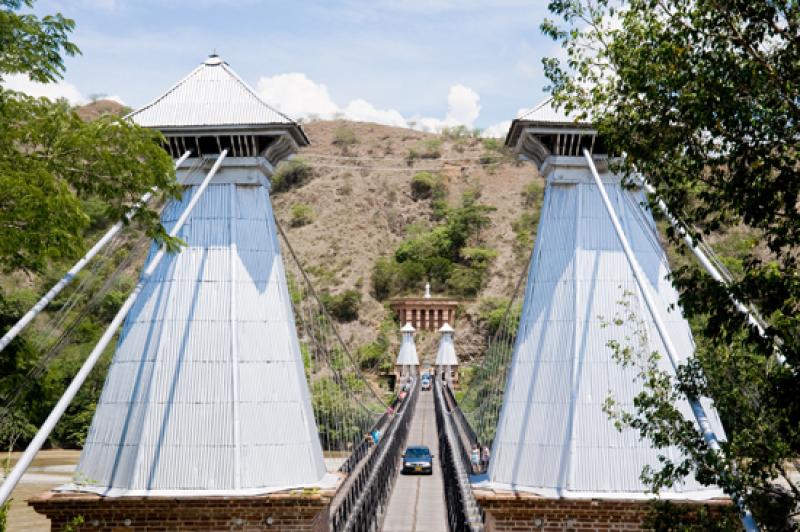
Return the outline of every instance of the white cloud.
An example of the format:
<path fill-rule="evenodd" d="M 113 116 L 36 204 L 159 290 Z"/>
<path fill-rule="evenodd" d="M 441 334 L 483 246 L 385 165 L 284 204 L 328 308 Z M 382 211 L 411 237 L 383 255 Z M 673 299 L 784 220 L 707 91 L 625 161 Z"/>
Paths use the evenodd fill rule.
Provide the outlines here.
<path fill-rule="evenodd" d="M 506 136 L 511 124 L 511 120 L 507 121 L 504 121 L 493 125 L 486 128 L 482 131 L 481 136 L 485 138 L 502 138 Z"/>
<path fill-rule="evenodd" d="M 399 127 L 412 127 L 426 131 L 438 131 L 445 127 L 464 125 L 471 128 L 480 114 L 479 95 L 468 87 L 458 84 L 450 87 L 447 99 L 448 109 L 445 118 L 427 117 L 416 117 L 408 119 L 395 109 L 381 109 L 361 98 L 352 100 L 343 107 L 333 101 L 325 84 L 315 82 L 303 73 L 284 73 L 258 79 L 257 85 L 259 93 L 267 102 L 293 118 L 314 118 L 329 119 L 341 116 L 349 120 L 370 122 Z"/>
<path fill-rule="evenodd" d="M 2 83 L 5 88 L 27 94 L 34 97 L 46 97 L 53 100 L 63 98 L 69 101 L 72 105 L 86 103 L 87 100 L 73 84 L 62 81 L 44 84 L 32 81 L 25 74 L 16 74 L 7 76 Z"/>
<path fill-rule="evenodd" d="M 343 113 L 348 119 L 358 121 L 371 122 L 400 127 L 408 127 L 408 123 L 398 111 L 392 109 L 386 110 L 377 109 L 370 103 L 362 99 L 357 99 L 348 103 L 347 107 L 344 109 Z"/>
<path fill-rule="evenodd" d="M 482 131 L 482 137 L 489 138 L 502 138 L 506 136 L 511 125 L 512 121 L 510 120 L 506 120 L 490 126 L 486 128 Z M 519 108 L 514 118 L 520 118 L 534 109 L 534 107 Z"/>
<path fill-rule="evenodd" d="M 257 83 L 258 90 L 265 101 L 276 107 L 281 111 L 293 118 L 305 117 L 314 115 L 324 118 L 332 118 L 340 109 L 332 100 L 325 85 L 317 83 L 310 79 L 303 73 L 286 73 L 268 77 L 261 77 Z"/>
<path fill-rule="evenodd" d="M 480 113 L 481 106 L 479 104 L 480 97 L 476 92 L 469 88 L 459 84 L 451 87 L 448 96 L 448 112 L 445 121 L 448 125 L 464 125 L 471 128 L 478 117 Z"/>
<path fill-rule="evenodd" d="M 126 106 L 127 106 L 126 102 L 120 97 L 116 95 L 105 95 L 100 99 L 113 101 L 121 105 Z"/>

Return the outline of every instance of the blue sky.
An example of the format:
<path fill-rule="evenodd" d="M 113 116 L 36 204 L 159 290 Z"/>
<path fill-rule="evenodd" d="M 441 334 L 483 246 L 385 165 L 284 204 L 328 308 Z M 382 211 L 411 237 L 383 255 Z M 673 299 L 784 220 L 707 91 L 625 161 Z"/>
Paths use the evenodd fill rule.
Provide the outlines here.
<path fill-rule="evenodd" d="M 521 108 L 529 107 L 544 98 L 541 58 L 559 53 L 556 44 L 540 34 L 539 25 L 548 14 L 545 0 L 343 0 L 339 1 L 175 0 L 38 0 L 35 9 L 40 14 L 58 11 L 77 21 L 73 39 L 84 54 L 68 60 L 65 81 L 58 89 L 74 100 L 95 93 L 112 94 L 134 108 L 148 102 L 190 71 L 214 49 L 250 84 L 258 89 L 267 100 L 291 114 L 342 115 L 391 123 L 401 120 L 429 128 L 458 123 L 484 128 L 495 126 L 513 118 Z"/>

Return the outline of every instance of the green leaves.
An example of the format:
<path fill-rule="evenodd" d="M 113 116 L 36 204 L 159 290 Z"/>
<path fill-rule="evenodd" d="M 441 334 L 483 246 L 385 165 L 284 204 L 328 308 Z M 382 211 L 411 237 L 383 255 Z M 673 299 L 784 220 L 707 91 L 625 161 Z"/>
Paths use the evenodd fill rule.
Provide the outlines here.
<path fill-rule="evenodd" d="M 680 290 L 684 313 L 693 320 L 698 344 L 694 361 L 686 365 L 671 383 L 646 372 L 642 376 L 651 388 L 626 420 L 655 441 L 676 444 L 691 457 L 691 464 L 663 464 L 662 470 L 648 473 L 656 487 L 690 470 L 703 482 L 718 484 L 729 493 L 742 493 L 764 527 L 785 528 L 787 514 L 800 509 L 800 491 L 782 471 L 785 460 L 800 455 L 800 277 L 800 158 L 800 6 L 796 1 L 756 2 L 741 0 L 630 0 L 616 3 L 579 0 L 550 1 L 549 8 L 562 22 L 545 21 L 541 29 L 567 49 L 567 62 L 547 59 L 544 66 L 556 101 L 570 110 L 590 114 L 612 152 L 626 154 L 618 169 L 623 175 L 642 174 L 657 188 L 657 193 L 695 236 L 724 244 L 722 261 L 733 266 L 733 278 L 728 288 L 719 284 L 693 264 L 674 269 L 674 282 Z M 669 409 L 673 395 L 697 394 L 712 397 L 727 427 L 726 463 L 718 463 L 706 451 L 693 426 L 678 425 Z M 767 323 L 767 337 L 762 339 L 730 303 L 731 295 L 757 308 Z M 786 367 L 775 363 L 775 349 L 787 358 Z M 739 232 L 743 244 L 729 242 Z M 679 244 L 678 236 L 669 231 L 670 239 Z M 789 488 L 776 488 L 776 478 Z"/>
<path fill-rule="evenodd" d="M 171 159 L 160 145 L 162 139 L 159 133 L 139 127 L 117 117 L 105 116 L 91 123 L 84 123 L 65 102 L 51 102 L 0 89 L 0 222 L 4 235 L 0 247 L 0 264 L 7 270 L 22 268 L 39 272 L 48 259 L 78 254 L 84 248 L 84 231 L 90 223 L 82 198 L 102 202 L 107 219 L 127 221 L 125 214 L 147 192 L 157 186 L 163 196 L 171 197 L 180 194 Z M 160 241 L 168 240 L 155 211 L 145 208 L 137 212 L 133 219 L 141 223 L 150 236 Z"/>
<path fill-rule="evenodd" d="M 62 78 L 64 70 L 63 55 L 73 56 L 81 52 L 77 46 L 68 40 L 69 33 L 74 29 L 75 22 L 58 14 L 41 18 L 31 14 L 20 14 L 13 12 L 23 7 L 33 7 L 33 0 L 0 0 L 0 80 L 3 74 L 26 74 L 34 81 L 45 83 Z"/>
<path fill-rule="evenodd" d="M 482 287 L 490 265 L 497 254 L 492 250 L 469 244 L 480 242 L 480 230 L 490 223 L 488 215 L 495 208 L 478 204 L 476 194 L 464 194 L 461 207 L 451 209 L 445 208 L 435 217 L 443 222 L 431 229 L 414 227 L 413 234 L 398 246 L 392 259 L 379 259 L 373 269 L 372 278 L 373 290 L 376 297 L 381 300 L 398 293 L 420 290 L 425 281 L 430 281 L 434 290 L 445 289 L 455 295 L 470 297 L 475 296 Z"/>

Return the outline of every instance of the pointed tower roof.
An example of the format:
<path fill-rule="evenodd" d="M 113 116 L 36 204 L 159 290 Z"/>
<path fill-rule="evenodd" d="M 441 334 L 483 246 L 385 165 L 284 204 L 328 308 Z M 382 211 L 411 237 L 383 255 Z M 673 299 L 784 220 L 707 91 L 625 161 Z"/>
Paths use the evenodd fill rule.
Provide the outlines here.
<path fill-rule="evenodd" d="M 435 365 L 440 366 L 456 366 L 459 364 L 457 356 L 455 351 L 453 337 L 454 330 L 449 324 L 445 323 L 439 330 L 441 334 Z"/>
<path fill-rule="evenodd" d="M 212 54 L 185 77 L 160 96 L 148 104 L 128 115 L 133 121 L 142 126 L 160 129 L 164 128 L 181 127 L 286 124 L 294 124 L 293 120 L 269 105 L 248 85 L 217 54 Z"/>
<path fill-rule="evenodd" d="M 602 408 L 609 394 L 622 411 L 634 411 L 634 398 L 644 389 L 635 366 L 624 367 L 612 359 L 611 340 L 627 348 L 640 330 L 646 335 L 642 351 L 667 354 L 647 306 L 644 301 L 587 165 L 580 169 L 574 156 L 560 166 L 558 155 L 547 160 L 556 169 L 549 174 L 521 318 L 505 389 L 486 487 L 534 492 L 545 497 L 638 499 L 651 496 L 640 476 L 645 466 L 659 467 L 659 454 L 680 460 L 677 448 L 656 449 L 633 429 L 618 430 Z M 692 355 L 694 345 L 690 329 L 680 310 L 677 293 L 668 279 L 669 267 L 651 214 L 641 208 L 642 192 L 624 188 L 617 177 L 605 171 L 602 177 L 616 212 L 657 301 L 661 317 L 666 322 L 672 342 L 686 358 Z M 661 497 L 680 499 L 706 499 L 722 496 L 721 490 L 703 486 L 692 478 L 662 491 Z M 623 310 L 618 301 L 629 298 L 629 312 L 639 318 L 617 326 L 612 323 Z M 706 404 L 707 412 L 718 437 L 724 435 L 717 412 Z M 688 420 L 694 419 L 689 406 L 686 402 L 676 405 Z M 659 362 L 661 370 L 673 373 L 665 354 Z"/>
<path fill-rule="evenodd" d="M 402 335 L 402 339 L 396 365 L 401 366 L 414 366 L 419 365 L 419 361 L 416 348 L 413 334 L 415 331 L 414 327 L 408 322 L 404 327 L 401 328 Z"/>
<path fill-rule="evenodd" d="M 286 130 L 300 147 L 310 143 L 301 127 L 292 119 L 274 108 L 262 99 L 258 93 L 238 76 L 223 59 L 214 53 L 185 77 L 160 96 L 148 104 L 126 116 L 139 125 L 173 133 L 181 130 L 204 131 L 261 131 L 267 129 Z"/>

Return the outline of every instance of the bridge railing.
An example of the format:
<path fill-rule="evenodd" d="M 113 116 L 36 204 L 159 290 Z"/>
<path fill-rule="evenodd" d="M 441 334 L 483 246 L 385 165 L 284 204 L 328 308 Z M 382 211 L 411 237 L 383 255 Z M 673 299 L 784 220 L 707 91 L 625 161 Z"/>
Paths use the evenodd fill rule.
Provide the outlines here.
<path fill-rule="evenodd" d="M 449 527 L 452 532 L 482 532 L 484 529 L 482 513 L 473 496 L 469 476 L 470 467 L 468 454 L 465 453 L 464 443 L 455 426 L 454 417 L 457 417 L 450 408 L 444 395 L 450 391 L 443 392 L 441 382 L 434 378 L 435 410 L 440 452 L 440 462 L 442 468 Z"/>
<path fill-rule="evenodd" d="M 353 464 L 354 468 L 335 498 L 331 514 L 331 531 L 373 531 L 378 529 L 398 470 L 397 464 L 408 434 L 419 391 L 419 384 L 415 380 L 407 397 L 399 403 L 395 415 L 385 415 L 385 429 L 374 448 L 367 442 L 366 456 L 360 465 L 357 460 Z"/>
<path fill-rule="evenodd" d="M 449 386 L 442 386 L 445 405 L 450 412 L 458 438 L 460 453 L 465 465 L 468 469 L 471 467 L 470 454 L 471 449 L 476 446 L 480 448 L 480 441 L 475 431 L 459 406 L 451 389 Z"/>
<path fill-rule="evenodd" d="M 354 449 L 339 469 L 339 471 L 349 474 L 355 470 L 359 464 L 374 448 L 373 444 L 365 437 Z M 395 417 L 387 411 L 380 418 L 370 430 L 370 434 L 377 429 L 381 434 L 385 433 L 389 424 Z M 391 409 L 396 412 L 401 406 L 402 401 L 398 396 L 390 405 Z"/>

